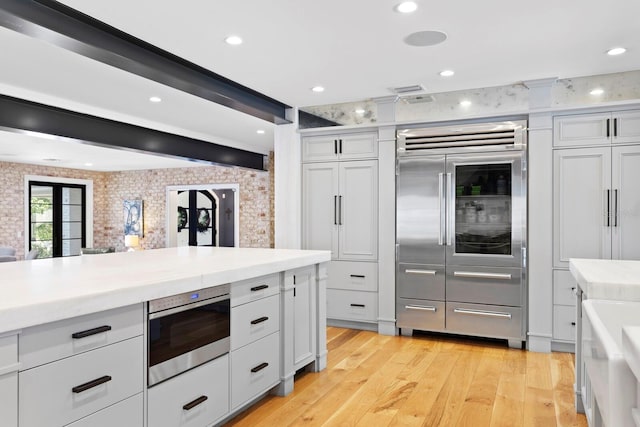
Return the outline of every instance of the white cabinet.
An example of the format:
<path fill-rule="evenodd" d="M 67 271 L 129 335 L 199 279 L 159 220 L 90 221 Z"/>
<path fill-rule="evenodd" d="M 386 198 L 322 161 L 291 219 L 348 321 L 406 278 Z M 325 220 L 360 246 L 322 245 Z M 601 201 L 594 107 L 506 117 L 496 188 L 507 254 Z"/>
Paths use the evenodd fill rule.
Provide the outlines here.
<path fill-rule="evenodd" d="M 68 425 L 67 427 L 111 427 L 115 426 L 128 427 L 133 427 L 144 426 L 143 414 L 140 409 L 143 405 L 143 392 L 131 397 Z"/>
<path fill-rule="evenodd" d="M 554 267 L 568 268 L 569 258 L 628 259 L 640 259 L 640 245 L 636 237 L 640 231 L 640 192 L 637 188 L 640 181 L 640 145 L 558 150 L 554 151 Z"/>
<path fill-rule="evenodd" d="M 294 297 L 294 318 L 293 325 L 294 333 L 293 341 L 294 355 L 293 360 L 294 368 L 297 370 L 314 361 L 316 352 L 316 307 L 315 274 L 314 267 L 306 267 L 292 271 L 293 275 Z"/>
<path fill-rule="evenodd" d="M 376 158 L 378 154 L 377 150 L 376 133 L 358 133 L 356 134 L 348 134 L 308 137 L 303 139 L 302 144 L 302 158 L 304 162 L 319 161 L 348 160 L 353 159 Z"/>
<path fill-rule="evenodd" d="M 640 110 L 625 111 L 565 116 L 554 117 L 554 147 L 570 147 L 594 145 L 635 143 L 640 141 Z"/>
<path fill-rule="evenodd" d="M 17 335 L 11 335 L 7 336 L 0 336 L 0 424 L 8 426 L 17 426 L 18 420 L 18 344 Z"/>
<path fill-rule="evenodd" d="M 363 260 L 376 261 L 377 255 L 378 169 L 376 160 L 326 163 L 311 163 L 303 165 L 303 246 L 307 249 L 332 250 L 332 259 L 351 260 Z"/>

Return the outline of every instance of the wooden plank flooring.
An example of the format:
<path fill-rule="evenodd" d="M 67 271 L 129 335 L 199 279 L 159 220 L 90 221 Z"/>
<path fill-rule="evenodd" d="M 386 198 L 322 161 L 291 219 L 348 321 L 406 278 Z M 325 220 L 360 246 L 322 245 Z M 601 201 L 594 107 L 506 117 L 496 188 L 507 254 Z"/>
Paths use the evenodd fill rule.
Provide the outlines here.
<path fill-rule="evenodd" d="M 294 392 L 286 397 L 269 396 L 228 422 L 227 426 L 375 426 L 472 426 L 476 427 L 557 426 L 587 426 L 584 415 L 575 413 L 573 402 L 573 355 L 566 353 L 543 354 L 511 349 L 500 343 L 430 335 L 415 335 L 411 338 L 384 336 L 371 332 L 329 327 L 327 331 L 328 367 L 321 373 L 301 373 L 296 377 Z"/>

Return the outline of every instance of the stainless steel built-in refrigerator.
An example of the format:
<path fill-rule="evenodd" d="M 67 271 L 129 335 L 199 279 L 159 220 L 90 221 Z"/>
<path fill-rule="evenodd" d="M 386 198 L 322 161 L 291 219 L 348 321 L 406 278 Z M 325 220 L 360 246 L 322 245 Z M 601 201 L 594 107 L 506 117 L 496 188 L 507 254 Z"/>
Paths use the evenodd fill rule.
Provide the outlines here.
<path fill-rule="evenodd" d="M 404 335 L 411 335 L 414 329 L 507 339 L 511 347 L 520 347 L 525 340 L 526 314 L 526 121 L 475 124 L 463 126 L 403 130 L 398 132 L 397 177 L 397 230 L 396 311 L 397 325 Z"/>

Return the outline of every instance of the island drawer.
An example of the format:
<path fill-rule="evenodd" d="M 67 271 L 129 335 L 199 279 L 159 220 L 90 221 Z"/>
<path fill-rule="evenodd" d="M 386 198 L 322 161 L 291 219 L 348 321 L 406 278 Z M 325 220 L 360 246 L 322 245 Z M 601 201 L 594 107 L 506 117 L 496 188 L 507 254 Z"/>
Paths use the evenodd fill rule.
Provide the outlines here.
<path fill-rule="evenodd" d="M 243 281 L 237 282 L 231 284 L 231 305 L 235 306 L 253 301 L 280 293 L 280 276 L 279 272 L 274 274 L 260 277 Z"/>
<path fill-rule="evenodd" d="M 573 306 L 561 306 L 557 305 L 553 307 L 553 339 L 559 340 L 575 342 L 576 338 L 576 308 Z"/>
<path fill-rule="evenodd" d="M 88 427 L 143 426 L 143 394 L 140 393 L 88 416 L 70 424 L 65 427 Z"/>
<path fill-rule="evenodd" d="M 208 426 L 229 413 L 229 358 L 227 354 L 148 389 L 148 427 L 195 427 Z"/>
<path fill-rule="evenodd" d="M 231 352 L 231 406 L 232 410 L 238 407 L 270 389 L 279 383 L 280 333 L 274 333 L 251 344 Z"/>
<path fill-rule="evenodd" d="M 143 334 L 143 304 L 137 304 L 124 307 L 31 327 L 24 330 L 20 336 L 19 343 L 21 370 L 29 369 L 40 365 L 138 336 Z"/>
<path fill-rule="evenodd" d="M 362 291 L 378 291 L 378 264 L 373 262 L 330 261 L 329 266 L 327 288 L 332 289 L 340 289 Z"/>
<path fill-rule="evenodd" d="M 356 291 L 329 289 L 327 291 L 327 318 L 368 322 L 373 322 L 377 321 L 378 309 L 378 294 L 375 292 Z"/>
<path fill-rule="evenodd" d="M 144 339 L 140 336 L 31 369 L 19 373 L 19 411 L 20 427 L 63 426 L 143 391 L 143 374 L 144 370 L 143 353 Z"/>
<path fill-rule="evenodd" d="M 279 295 L 274 295 L 269 297 L 249 303 L 237 306 L 231 309 L 231 350 L 237 349 L 250 343 L 273 333 L 279 330 L 280 317 L 279 314 L 280 310 Z"/>

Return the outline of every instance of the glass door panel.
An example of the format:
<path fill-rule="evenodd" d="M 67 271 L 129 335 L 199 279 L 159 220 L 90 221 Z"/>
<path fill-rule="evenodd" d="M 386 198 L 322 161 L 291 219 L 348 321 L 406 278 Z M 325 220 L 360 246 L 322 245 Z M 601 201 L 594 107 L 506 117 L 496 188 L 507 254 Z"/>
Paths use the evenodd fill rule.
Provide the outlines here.
<path fill-rule="evenodd" d="M 31 185 L 30 208 L 30 228 L 31 230 L 30 237 L 31 249 L 38 249 L 38 258 L 47 258 L 53 256 L 53 186 L 41 186 Z"/>

